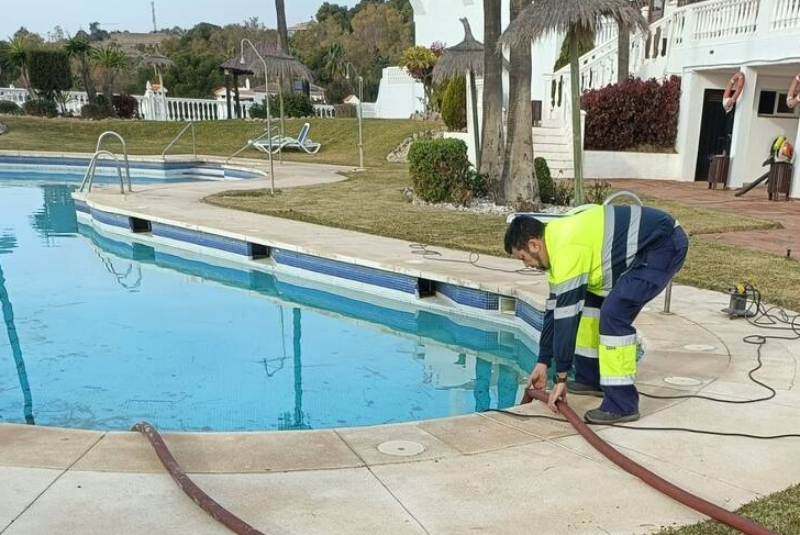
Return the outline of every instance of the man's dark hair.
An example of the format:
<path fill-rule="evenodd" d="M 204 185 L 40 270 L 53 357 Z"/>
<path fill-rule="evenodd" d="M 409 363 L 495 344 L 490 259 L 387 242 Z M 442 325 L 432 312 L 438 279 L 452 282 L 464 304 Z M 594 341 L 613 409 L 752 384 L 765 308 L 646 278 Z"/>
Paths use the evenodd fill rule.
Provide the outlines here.
<path fill-rule="evenodd" d="M 511 254 L 513 249 L 522 250 L 527 250 L 527 244 L 530 239 L 541 239 L 544 234 L 545 225 L 539 220 L 529 216 L 516 216 L 509 225 L 505 234 L 504 245 L 506 253 Z"/>

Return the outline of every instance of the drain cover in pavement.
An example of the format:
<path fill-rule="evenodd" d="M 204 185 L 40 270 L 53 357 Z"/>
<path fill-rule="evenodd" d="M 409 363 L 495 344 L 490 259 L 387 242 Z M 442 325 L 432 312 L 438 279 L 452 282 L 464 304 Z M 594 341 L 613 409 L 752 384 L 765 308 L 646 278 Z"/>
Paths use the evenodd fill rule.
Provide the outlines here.
<path fill-rule="evenodd" d="M 698 386 L 702 384 L 702 382 L 696 379 L 685 377 L 676 376 L 674 377 L 668 377 L 664 379 L 664 383 L 665 382 L 672 385 L 689 387 L 692 386 Z"/>
<path fill-rule="evenodd" d="M 395 440 L 397 441 L 388 441 L 381 444 L 377 448 L 381 453 L 392 456 L 407 457 L 418 455 L 425 451 L 425 447 L 421 444 L 409 441 Z"/>
<path fill-rule="evenodd" d="M 698 344 L 692 344 L 683 346 L 684 349 L 691 351 L 710 351 L 716 349 L 716 347 L 712 345 Z"/>

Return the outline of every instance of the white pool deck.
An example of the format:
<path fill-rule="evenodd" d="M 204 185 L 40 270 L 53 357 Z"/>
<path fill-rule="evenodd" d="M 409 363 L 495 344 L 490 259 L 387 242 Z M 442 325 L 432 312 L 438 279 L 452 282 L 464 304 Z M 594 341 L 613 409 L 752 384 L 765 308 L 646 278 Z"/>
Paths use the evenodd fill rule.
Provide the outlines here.
<path fill-rule="evenodd" d="M 666 526 L 697 522 L 703 517 L 665 497 L 606 461 L 565 424 L 486 413 L 408 424 L 332 430 L 249 433 L 166 433 L 165 440 L 193 479 L 214 498 L 264 533 L 285 535 L 524 534 L 645 534 Z M 5 424 L 0 429 L 0 535 L 76 535 L 229 534 L 185 496 L 163 470 L 145 439 L 135 433 L 83 431 Z M 541 303 L 547 290 L 544 280 L 431 261 L 412 265 L 407 242 L 219 208 L 199 202 L 206 195 L 226 189 L 264 187 L 263 181 L 144 186 L 128 195 L 98 190 L 87 196 L 92 205 L 106 210 L 145 215 L 152 219 L 292 245 L 305 252 L 406 273 L 424 273 Z M 670 316 L 660 314 L 660 298 L 644 311 L 636 325 L 646 339 L 648 352 L 641 365 L 638 384 L 643 391 L 668 395 L 700 390 L 709 395 L 742 400 L 763 394 L 745 375 L 755 364 L 755 349 L 741 338 L 759 331 L 740 321 L 732 321 L 719 311 L 728 303 L 725 294 L 675 286 Z M 602 429 L 599 434 L 641 464 L 698 495 L 731 510 L 758 497 L 800 482 L 799 439 L 764 441 L 673 433 Z M 770 341 L 764 349 L 764 368 L 756 375 L 779 390 L 775 400 L 751 405 L 732 406 L 705 401 L 642 401 L 642 425 L 691 427 L 765 434 L 800 432 L 800 392 L 796 384 L 800 341 Z M 277 168 L 276 181 L 283 188 L 341 179 L 340 168 L 287 163 Z M 377 446 L 393 439 L 423 444 L 425 452 L 408 458 L 381 454 Z M 671 386 L 663 380 L 671 376 L 691 377 L 701 384 L 691 389 Z M 571 397 L 568 402 L 579 412 L 595 407 L 599 400 Z M 485 260 L 492 266 L 517 269 L 518 262 L 499 258 Z M 540 403 L 516 409 L 524 413 L 548 413 Z M 452 258 L 466 258 L 463 252 L 443 251 Z"/>

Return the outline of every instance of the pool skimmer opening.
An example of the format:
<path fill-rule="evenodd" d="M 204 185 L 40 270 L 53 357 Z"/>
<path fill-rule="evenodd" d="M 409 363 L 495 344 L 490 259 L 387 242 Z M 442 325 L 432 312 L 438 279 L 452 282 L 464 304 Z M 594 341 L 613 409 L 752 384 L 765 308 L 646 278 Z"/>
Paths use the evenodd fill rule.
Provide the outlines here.
<path fill-rule="evenodd" d="M 425 447 L 421 444 L 412 441 L 396 440 L 395 440 L 382 443 L 377 446 L 378 451 L 386 455 L 398 457 L 410 457 L 418 455 L 425 451 Z"/>

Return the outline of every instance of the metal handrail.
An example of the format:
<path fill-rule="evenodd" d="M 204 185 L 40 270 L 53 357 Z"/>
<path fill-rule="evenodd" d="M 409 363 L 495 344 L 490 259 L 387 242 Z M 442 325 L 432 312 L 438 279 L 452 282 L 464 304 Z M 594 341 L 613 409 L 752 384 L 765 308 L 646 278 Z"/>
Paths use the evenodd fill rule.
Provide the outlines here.
<path fill-rule="evenodd" d="M 644 204 L 640 198 L 634 193 L 626 190 L 622 190 L 612 195 L 605 200 L 603 204 L 608 206 L 615 198 L 626 197 L 632 198 L 639 206 L 644 206 Z M 662 313 L 666 315 L 672 315 L 671 307 L 673 283 L 671 279 L 665 289 L 665 295 L 664 308 Z"/>
<path fill-rule="evenodd" d="M 196 140 L 195 127 L 195 122 L 190 122 L 186 124 L 172 141 L 164 150 L 160 156 L 164 159 L 167 153 L 177 142 L 186 132 L 187 130 L 191 129 L 192 135 L 193 155 L 196 160 L 197 156 Z"/>
<path fill-rule="evenodd" d="M 130 167 L 127 148 L 126 142 L 122 136 L 116 132 L 112 131 L 106 131 L 99 136 L 96 147 L 95 156 L 100 151 L 101 145 L 104 138 L 108 136 L 114 136 L 120 141 L 122 145 L 126 168 L 126 172 L 128 184 L 128 191 L 132 192 L 131 182 Z"/>
<path fill-rule="evenodd" d="M 85 187 L 88 194 L 91 191 L 96 171 L 97 163 L 100 156 L 110 156 L 115 161 L 120 183 L 120 190 L 123 195 L 125 192 L 121 166 L 119 160 L 116 155 L 106 150 L 98 150 L 91 158 L 89 166 L 80 186 L 78 191 L 83 192 Z"/>
<path fill-rule="evenodd" d="M 226 165 L 235 157 L 253 145 L 254 143 L 271 134 L 273 135 L 280 134 L 279 128 L 276 124 L 271 131 L 267 130 L 262 134 L 254 139 L 248 140 L 247 144 L 235 152 L 231 155 L 225 160 L 224 165 Z M 271 149 L 272 142 L 270 146 Z"/>
<path fill-rule="evenodd" d="M 628 197 L 632 199 L 640 206 L 644 206 L 643 201 L 634 193 L 630 191 L 625 190 L 621 190 L 613 194 L 606 199 L 603 204 L 608 206 L 614 200 L 621 197 Z"/>

